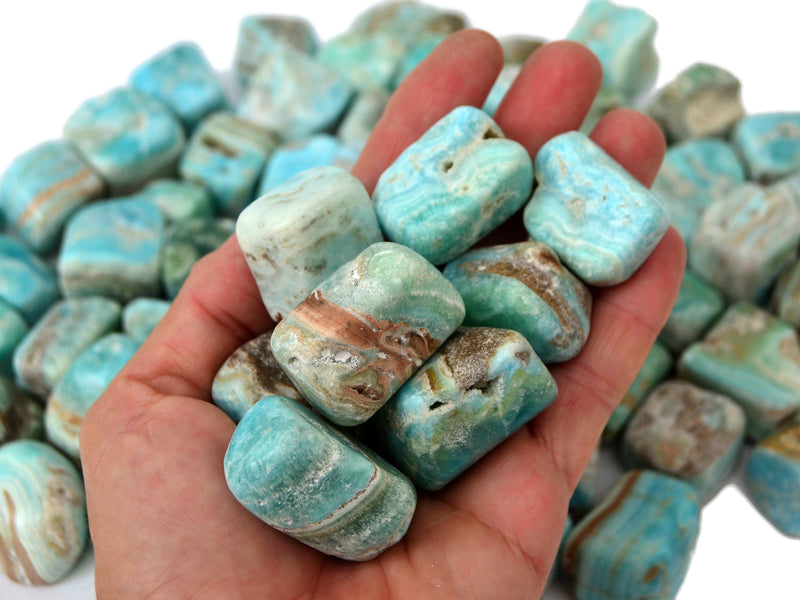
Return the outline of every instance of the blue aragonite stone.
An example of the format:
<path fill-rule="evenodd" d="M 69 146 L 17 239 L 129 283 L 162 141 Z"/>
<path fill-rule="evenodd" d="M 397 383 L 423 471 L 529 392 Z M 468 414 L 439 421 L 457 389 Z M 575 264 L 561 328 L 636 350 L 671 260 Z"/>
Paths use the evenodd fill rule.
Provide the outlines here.
<path fill-rule="evenodd" d="M 375 4 L 357 16 L 348 31 L 356 34 L 365 35 L 380 33 L 392 35 L 409 43 L 432 34 L 449 34 L 466 27 L 466 17 L 456 12 L 446 11 L 427 3 L 403 0 Z"/>
<path fill-rule="evenodd" d="M 441 489 L 549 405 L 557 394 L 556 383 L 523 336 L 511 330 L 479 327 L 460 327 L 439 349 L 392 397 L 368 423 L 393 462 L 419 486 L 427 490 Z"/>
<path fill-rule="evenodd" d="M 625 429 L 621 445 L 623 461 L 630 468 L 646 468 L 660 471 L 687 481 L 697 489 L 702 502 L 708 502 L 725 484 L 734 468 L 742 449 L 745 433 L 746 417 L 743 409 L 729 397 L 700 388 L 686 381 L 672 380 L 661 384 L 652 391 L 638 408 Z"/>
<path fill-rule="evenodd" d="M 384 90 L 375 89 L 362 92 L 354 99 L 344 116 L 337 131 L 337 137 L 347 146 L 356 152 L 360 153 L 375 126 L 382 115 L 391 95 Z"/>
<path fill-rule="evenodd" d="M 138 197 L 152 203 L 160 209 L 165 219 L 166 224 L 170 224 L 183 221 L 197 217 L 209 217 L 214 215 L 214 203 L 213 198 L 208 188 L 198 183 L 185 180 L 159 179 L 151 182 L 136 195 Z"/>
<path fill-rule="evenodd" d="M 575 356 L 583 346 L 589 334 L 591 307 L 591 296 L 588 290 L 577 278 L 564 268 L 552 250 L 540 242 L 530 241 L 514 244 L 479 248 L 468 252 L 446 266 L 443 272 L 462 296 L 466 309 L 464 325 L 512 329 L 524 335 L 540 359 L 546 363 L 565 361 Z"/>
<path fill-rule="evenodd" d="M 596 502 L 598 477 L 598 471 L 600 456 L 600 446 L 598 445 L 593 452 L 570 498 L 569 505 L 569 511 L 587 511 L 593 507 Z"/>
<path fill-rule="evenodd" d="M 0 567 L 12 581 L 29 585 L 43 585 L 55 583 L 69 573 L 81 556 L 88 539 L 85 493 L 82 480 L 73 464 L 52 447 L 42 442 L 30 440 L 19 440 L 0 446 L 0 553 Z"/>
<path fill-rule="evenodd" d="M 750 455 L 745 474 L 745 483 L 751 499 L 759 511 L 780 531 L 789 537 L 800 538 L 800 422 L 783 428 L 757 444 Z"/>
<path fill-rule="evenodd" d="M 654 471 L 637 470 L 626 473 L 598 505 L 573 527 L 567 539 L 563 556 L 563 570 L 574 579 L 574 589 L 577 600 L 665 600 L 675 598 L 686 574 L 699 532 L 700 510 L 697 492 L 690 484 Z"/>
<path fill-rule="evenodd" d="M 0 299 L 4 300 L 23 315 L 29 325 L 35 323 L 39 318 L 60 296 L 56 275 L 52 268 L 18 240 L 7 235 L 0 234 Z"/>
<path fill-rule="evenodd" d="M 538 151 L 535 167 L 539 185 L 523 213 L 525 226 L 532 238 L 548 245 L 574 274 L 589 284 L 604 286 L 614 285 L 628 279 L 651 253 L 669 227 L 669 214 L 657 198 L 590 139 L 579 132 L 567 132 L 551 139 Z"/>
<path fill-rule="evenodd" d="M 334 167 L 318 167 L 300 173 L 256 200 L 241 213 L 236 224 L 237 239 L 261 293 L 262 299 L 273 320 L 278 321 L 296 306 L 323 280 L 344 263 L 354 258 L 369 245 L 383 240 L 371 201 L 361 182 L 347 171 Z"/>
<path fill-rule="evenodd" d="M 430 33 L 411 43 L 406 49 L 405 54 L 401 58 L 394 74 L 392 83 L 390 87 L 392 89 L 397 88 L 408 75 L 446 38 L 448 34 L 438 33 Z"/>
<path fill-rule="evenodd" d="M 273 329 L 267 331 L 242 345 L 228 357 L 216 374 L 212 383 L 211 393 L 214 403 L 237 423 L 241 420 L 245 413 L 262 398 L 273 395 L 280 396 L 308 405 L 273 356 L 270 341 Z"/>
<path fill-rule="evenodd" d="M 15 384 L 12 380 L 0 375 L 0 446 L 8 442 L 19 439 L 42 439 L 44 435 L 44 411 L 40 400 L 27 393 Z"/>
<path fill-rule="evenodd" d="M 382 174 L 373 193 L 373 199 L 380 223 L 388 239 L 410 247 L 434 264 L 439 265 L 454 259 L 517 211 L 530 196 L 533 183 L 533 167 L 526 149 L 516 142 L 506 139 L 494 121 L 480 109 L 462 105 L 450 112 L 407 148 Z"/>
<path fill-rule="evenodd" d="M 105 189 L 105 182 L 89 166 L 72 146 L 62 140 L 44 142 L 17 157 L 5 172 L 0 189 L 0 207 L 11 225 L 29 247 L 41 254 L 50 252 L 57 247 L 64 224 L 75 211 L 84 204 L 101 196 Z"/>
<path fill-rule="evenodd" d="M 273 354 L 306 400 L 325 417 L 336 424 L 347 426 L 357 425 L 369 419 L 460 325 L 464 317 L 464 303 L 455 288 L 436 268 L 411 249 L 391 242 L 382 242 L 371 245 L 355 258 L 335 271 L 275 327 L 271 340 Z"/>
<path fill-rule="evenodd" d="M 416 506 L 416 494 L 413 485 L 394 467 L 367 449 L 357 445 L 313 413 L 296 402 L 279 396 L 269 396 L 259 401 L 242 419 L 235 430 L 225 457 L 224 466 L 227 483 L 237 500 L 258 517 L 273 527 L 324 553 L 349 560 L 368 561 L 401 539 L 409 525 Z"/>
<path fill-rule="evenodd" d="M 511 64 L 505 64 L 501 70 L 482 107 L 482 108 L 488 115 L 493 117 L 496 111 L 508 90 L 521 70 L 522 65 L 513 63 Z"/>
<path fill-rule="evenodd" d="M 218 77 L 199 46 L 191 42 L 180 42 L 162 51 L 137 67 L 130 76 L 131 87 L 162 102 L 177 114 L 187 131 L 192 131 L 199 122 L 210 113 L 227 107 L 227 101 Z"/>
<path fill-rule="evenodd" d="M 17 347 L 13 359 L 16 380 L 27 389 L 37 394 L 40 398 L 45 399 L 78 355 L 95 341 L 106 334 L 118 329 L 122 307 L 111 299 L 98 297 L 59 299 L 33 327 Z"/>
<path fill-rule="evenodd" d="M 800 329 L 800 260 L 796 260 L 785 271 L 781 276 L 772 294 L 772 300 L 771 304 L 774 308 L 777 316 Z"/>
<path fill-rule="evenodd" d="M 658 340 L 678 356 L 689 344 L 699 339 L 726 307 L 725 299 L 716 289 L 694 274 L 691 270 L 687 269 L 684 273 L 678 296 L 667 321 L 659 334 Z"/>
<path fill-rule="evenodd" d="M 151 179 L 172 173 L 183 150 L 185 139 L 183 127 L 175 115 L 162 103 L 133 89 L 117 88 L 103 95 L 87 100 L 68 119 L 63 132 L 64 137 L 76 146 L 96 171 L 100 173 L 109 186 L 112 194 L 120 194 L 136 190 Z"/>
<path fill-rule="evenodd" d="M 316 57 L 319 62 L 337 72 L 356 90 L 382 89 L 391 90 L 396 72 L 406 52 L 406 45 L 394 36 L 383 34 L 364 35 L 351 33 L 345 33 L 329 40 L 320 49 Z"/>
<path fill-rule="evenodd" d="M 135 341 L 140 344 L 145 340 L 167 312 L 171 304 L 169 301 L 158 298 L 151 298 L 139 297 L 126 304 L 122 313 L 122 325 L 124 333 Z"/>
<path fill-rule="evenodd" d="M 274 134 L 227 112 L 216 112 L 203 120 L 192 135 L 180 163 L 179 170 L 183 178 L 205 186 L 211 191 L 217 213 L 234 218 L 253 200 L 257 184 L 267 160 L 277 144 Z"/>
<path fill-rule="evenodd" d="M 164 219 L 159 209 L 147 201 L 138 198 L 122 199 L 118 198 L 93 203 L 84 207 L 73 216 L 67 225 L 58 259 L 59 284 L 67 297 L 99 295 L 125 302 L 139 296 L 159 296 L 161 291 L 160 272 L 164 232 Z"/>
<path fill-rule="evenodd" d="M 13 353 L 18 343 L 22 340 L 29 330 L 29 326 L 24 318 L 14 307 L 0 297 L 0 376 L 4 375 L 8 376 L 13 374 L 12 361 Z"/>
<path fill-rule="evenodd" d="M 800 112 L 777 112 L 751 115 L 746 116 L 737 123 L 732 133 L 732 140 L 744 158 L 750 179 L 766 182 L 771 181 L 800 170 Z"/>

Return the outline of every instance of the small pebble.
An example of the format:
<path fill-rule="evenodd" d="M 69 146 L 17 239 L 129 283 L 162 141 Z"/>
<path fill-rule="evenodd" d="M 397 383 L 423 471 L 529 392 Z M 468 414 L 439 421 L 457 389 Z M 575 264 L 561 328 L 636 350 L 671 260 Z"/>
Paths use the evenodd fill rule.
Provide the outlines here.
<path fill-rule="evenodd" d="M 800 170 L 800 112 L 782 112 L 747 115 L 739 121 L 732 132 L 732 140 L 743 156 L 750 179 L 762 182 L 770 182 Z"/>
<path fill-rule="evenodd" d="M 381 34 L 362 35 L 351 33 L 345 33 L 329 40 L 320 49 L 316 57 L 320 63 L 335 71 L 348 82 L 357 91 L 376 89 L 390 90 L 397 71 L 406 53 L 406 48 L 402 41 L 391 35 Z"/>
<path fill-rule="evenodd" d="M 183 221 L 197 217 L 206 217 L 214 215 L 214 202 L 210 192 L 205 186 L 191 181 L 170 179 L 159 179 L 149 182 L 136 196 L 157 206 L 164 216 L 166 224 L 170 224 Z"/>

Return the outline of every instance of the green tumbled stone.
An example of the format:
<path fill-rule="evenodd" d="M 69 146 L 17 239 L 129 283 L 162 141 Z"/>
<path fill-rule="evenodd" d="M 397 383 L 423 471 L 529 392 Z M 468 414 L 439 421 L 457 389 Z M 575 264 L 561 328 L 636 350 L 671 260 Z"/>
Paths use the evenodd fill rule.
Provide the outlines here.
<path fill-rule="evenodd" d="M 242 419 L 235 430 L 225 457 L 225 474 L 228 485 L 239 502 L 269 525 L 322 552 L 349 560 L 367 560 L 376 556 L 401 539 L 409 525 L 417 502 L 413 485 L 391 465 L 368 450 L 356 444 L 297 402 L 277 396 L 269 396 L 259 401 Z"/>
<path fill-rule="evenodd" d="M 334 70 L 347 80 L 352 87 L 357 90 L 383 89 L 390 90 L 396 73 L 406 52 L 406 46 L 394 36 L 380 34 L 364 35 L 346 33 L 330 39 L 321 47 L 317 55 L 317 60 L 322 64 Z"/>
<path fill-rule="evenodd" d="M 169 301 L 158 298 L 149 298 L 139 297 L 125 305 L 122 314 L 123 332 L 141 345 L 167 312 L 171 304 Z"/>
<path fill-rule="evenodd" d="M 153 204 L 159 208 L 163 215 L 167 224 L 183 221 L 196 217 L 205 217 L 214 215 L 214 202 L 210 192 L 206 187 L 195 182 L 184 180 L 160 179 L 149 183 L 137 196 Z"/>
<path fill-rule="evenodd" d="M 379 3 L 371 7 L 357 16 L 349 29 L 352 33 L 363 35 L 375 34 L 380 33 L 393 35 L 400 39 L 410 43 L 419 38 L 432 34 L 450 34 L 467 26 L 466 16 L 455 12 L 445 11 L 440 8 L 424 2 L 402 0 Z"/>
<path fill-rule="evenodd" d="M 737 123 L 730 137 L 743 156 L 750 179 L 767 183 L 800 170 L 800 112 L 777 112 L 747 115 Z"/>
<path fill-rule="evenodd" d="M 722 312 L 726 306 L 725 298 L 712 286 L 687 269 L 684 274 L 678 296 L 667 321 L 659 334 L 658 340 L 674 353 L 678 355 L 691 343 L 700 338 Z"/>
<path fill-rule="evenodd" d="M 504 65 L 500 72 L 483 104 L 482 108 L 488 115 L 493 117 L 496 111 L 521 69 L 522 65 L 513 63 Z"/>
<path fill-rule="evenodd" d="M 26 320 L 29 325 L 35 323 L 40 317 L 60 296 L 56 274 L 49 264 L 40 258 L 19 241 L 11 236 L 0 234 L 0 299 L 4 300 L 19 312 Z"/>
<path fill-rule="evenodd" d="M 13 371 L 12 366 L 12 359 L 13 353 L 18 343 L 22 340 L 29 330 L 29 327 L 23 316 L 12 306 L 0 297 L 0 376 L 7 375 L 12 375 Z"/>
<path fill-rule="evenodd" d="M 0 375 L 0 445 L 19 439 L 42 439 L 44 435 L 44 410 L 41 403 L 38 399 L 24 391 L 11 380 Z"/>

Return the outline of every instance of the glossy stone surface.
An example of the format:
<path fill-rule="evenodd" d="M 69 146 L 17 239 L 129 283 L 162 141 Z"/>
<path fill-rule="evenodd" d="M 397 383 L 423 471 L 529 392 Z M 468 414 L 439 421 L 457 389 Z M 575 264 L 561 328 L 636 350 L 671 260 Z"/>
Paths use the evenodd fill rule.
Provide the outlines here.
<path fill-rule="evenodd" d="M 589 333 L 591 308 L 591 296 L 587 288 L 562 265 L 552 250 L 540 242 L 530 241 L 521 243 L 481 248 L 471 250 L 446 266 L 444 273 L 461 295 L 466 307 L 465 325 L 512 329 L 524 335 L 540 359 L 546 363 L 565 361 L 577 354 L 584 345 Z"/>
<path fill-rule="evenodd" d="M 757 441 L 772 433 L 780 422 L 800 408 L 800 344 L 795 328 L 750 303 L 738 302 L 728 308 L 721 318 L 702 340 L 688 347 L 681 357 L 679 364 L 679 374 L 705 388 L 727 395 L 739 403 L 748 415 L 747 435 Z"/>
<path fill-rule="evenodd" d="M 752 451 L 746 469 L 745 482 L 750 498 L 761 513 L 780 531 L 788 536 L 800 539 L 800 424 L 797 423 L 783 428 L 760 442 Z"/>
<path fill-rule="evenodd" d="M 744 158 L 750 179 L 766 182 L 775 180 L 800 169 L 800 112 L 778 112 L 749 115 L 739 121 L 732 132 L 732 139 Z"/>
<path fill-rule="evenodd" d="M 41 259 L 18 240 L 8 235 L 0 234 L 0 298 L 12 306 L 25 318 L 29 325 L 34 323 L 60 296 L 56 275 L 48 263 Z"/>
<path fill-rule="evenodd" d="M 113 195 L 133 191 L 151 179 L 169 174 L 173 171 L 183 149 L 185 138 L 183 127 L 177 117 L 161 102 L 130 88 L 116 88 L 106 94 L 87 100 L 69 117 L 63 132 L 64 137 L 78 148 L 83 155 L 108 184 Z"/>
<path fill-rule="evenodd" d="M 13 353 L 17 345 L 23 338 L 28 333 L 29 327 L 23 316 L 12 306 L 0 297 L 0 376 L 5 375 L 7 376 L 13 374 L 12 363 L 12 359 Z"/>
<path fill-rule="evenodd" d="M 493 117 L 503 98 L 520 71 L 522 64 L 505 64 L 498 75 L 481 109 L 489 115 Z"/>
<path fill-rule="evenodd" d="M 80 558 L 88 538 L 85 495 L 82 481 L 74 465 L 53 448 L 45 443 L 31 440 L 20 440 L 0 446 L 0 489 L 3 499 L 0 503 L 0 566 L 8 578 L 15 582 L 30 585 L 43 585 L 55 583 L 67 575 Z"/>
<path fill-rule="evenodd" d="M 523 336 L 511 330 L 477 327 L 460 327 L 392 397 L 368 423 L 394 463 L 419 486 L 427 490 L 441 489 L 549 405 L 557 394 L 556 383 Z"/>
<path fill-rule="evenodd" d="M 363 35 L 352 33 L 344 33 L 329 40 L 321 47 L 316 57 L 318 61 L 339 74 L 356 90 L 382 89 L 390 90 L 397 70 L 406 52 L 405 44 L 394 36 L 382 34 Z"/>
<path fill-rule="evenodd" d="M 44 435 L 44 412 L 41 402 L 36 398 L 23 390 L 10 379 L 0 375 L 0 446 L 8 442 L 19 439 L 42 439 Z"/>
<path fill-rule="evenodd" d="M 383 239 L 369 196 L 360 181 L 346 171 L 335 167 L 319 167 L 298 174 L 255 201 L 242 212 L 236 223 L 236 237 L 261 292 L 262 299 L 273 320 L 278 321 L 297 305 L 324 279 L 344 263 L 354 258 L 369 245 Z"/>
<path fill-rule="evenodd" d="M 787 268 L 780 278 L 772 294 L 772 304 L 778 317 L 800 329 L 800 260 L 797 260 Z"/>
<path fill-rule="evenodd" d="M 575 488 L 569 502 L 569 511 L 587 511 L 593 507 L 597 500 L 598 471 L 600 455 L 600 448 L 598 445 L 593 452 L 588 463 Z M 560 550 L 563 550 L 563 538 Z"/>
<path fill-rule="evenodd" d="M 370 418 L 392 395 L 433 353 L 464 319 L 464 304 L 458 292 L 438 270 L 411 249 L 389 242 L 372 244 L 354 259 L 343 265 L 327 278 L 299 305 L 276 326 L 271 341 L 274 356 L 306 400 L 324 416 L 336 424 L 348 426 L 360 424 Z"/>
<path fill-rule="evenodd" d="M 153 204 L 138 198 L 123 199 L 117 198 L 93 203 L 84 207 L 73 216 L 67 225 L 58 259 L 59 284 L 67 297 L 101 295 L 124 302 L 139 296 L 159 296 L 161 291 L 160 272 L 164 230 L 164 219 L 160 211 Z"/>
<path fill-rule="evenodd" d="M 702 502 L 708 502 L 727 481 L 741 452 L 745 434 L 746 417 L 743 409 L 728 397 L 703 389 L 685 381 L 671 380 L 661 384 L 651 391 L 631 419 L 622 438 L 622 454 L 625 464 L 630 468 L 646 468 L 660 471 L 687 481 L 697 489 Z"/>
<path fill-rule="evenodd" d="M 125 334 L 140 344 L 145 340 L 167 312 L 171 304 L 169 301 L 158 298 L 149 298 L 139 297 L 125 305 L 122 314 L 122 326 Z"/>
<path fill-rule="evenodd" d="M 322 552 L 349 560 L 369 560 L 401 539 L 407 529 L 416 506 L 416 495 L 413 485 L 395 468 L 378 456 L 351 441 L 316 415 L 296 402 L 279 396 L 268 396 L 257 403 L 242 419 L 236 429 L 225 456 L 225 474 L 228 485 L 239 502 L 269 525 Z"/>
<path fill-rule="evenodd" d="M 14 229 L 29 247 L 39 254 L 50 252 L 58 245 L 64 224 L 75 210 L 86 203 L 101 196 L 105 189 L 105 182 L 88 165 L 71 145 L 60 139 L 43 143 L 22 154 L 13 160 L 3 176 L 0 191 L 0 208 Z"/>
<path fill-rule="evenodd" d="M 19 383 L 45 400 L 53 388 L 79 354 L 96 340 L 119 327 L 121 308 L 119 304 L 111 299 L 99 297 L 66 298 L 57 301 L 33 327 L 17 347 L 13 359 L 15 375 Z"/>
<path fill-rule="evenodd" d="M 768 194 L 758 185 L 746 183 L 717 200 L 707 209 L 698 223 L 689 245 L 689 265 L 692 270 L 732 300 L 746 300 L 758 302 L 764 299 L 775 279 L 795 258 L 800 237 L 800 210 L 790 198 L 776 194 Z"/>
<path fill-rule="evenodd" d="M 167 224 L 183 221 L 197 217 L 205 217 L 214 215 L 214 202 L 210 191 L 203 185 L 188 180 L 158 179 L 149 183 L 137 196 L 153 204 L 159 208 L 163 215 Z"/>
<path fill-rule="evenodd" d="M 657 339 L 678 356 L 689 344 L 699 339 L 727 306 L 724 297 L 712 286 L 687 269 L 682 279 L 679 293 L 668 319 Z"/>
<path fill-rule="evenodd" d="M 212 383 L 211 393 L 214 403 L 237 423 L 254 404 L 266 396 L 277 395 L 308 405 L 307 404 L 273 356 L 270 341 L 274 329 L 269 329 L 260 335 L 242 345 L 229 356 L 217 372 Z"/>
<path fill-rule="evenodd" d="M 203 185 L 211 191 L 217 213 L 234 218 L 253 200 L 257 184 L 267 160 L 277 143 L 273 133 L 224 111 L 212 114 L 201 122 L 190 139 L 179 167 L 181 177 Z"/>
<path fill-rule="evenodd" d="M 523 213 L 525 226 L 532 238 L 550 246 L 569 269 L 586 283 L 603 286 L 613 285 L 628 279 L 651 253 L 669 227 L 669 214 L 659 200 L 589 138 L 579 132 L 567 132 L 551 139 L 538 152 L 535 165 L 538 186 Z"/>
<path fill-rule="evenodd" d="M 505 138 L 497 125 L 482 110 L 463 105 L 450 112 L 407 148 L 382 174 L 373 193 L 373 199 L 381 226 L 388 239 L 410 247 L 434 264 L 442 264 L 455 258 L 517 211 L 530 196 L 533 180 L 533 166 L 526 150 L 518 143 Z"/>
<path fill-rule="evenodd" d="M 675 598 L 686 574 L 699 532 L 700 508 L 696 491 L 690 484 L 660 473 L 644 470 L 627 472 L 598 505 L 571 529 L 564 548 L 563 568 L 574 580 L 574 589 L 577 600 L 599 600 L 668 599 Z"/>
<path fill-rule="evenodd" d="M 337 131 L 337 135 L 342 143 L 360 153 L 375 126 L 382 115 L 390 96 L 386 90 L 374 89 L 362 92 L 353 100 L 342 120 Z"/>

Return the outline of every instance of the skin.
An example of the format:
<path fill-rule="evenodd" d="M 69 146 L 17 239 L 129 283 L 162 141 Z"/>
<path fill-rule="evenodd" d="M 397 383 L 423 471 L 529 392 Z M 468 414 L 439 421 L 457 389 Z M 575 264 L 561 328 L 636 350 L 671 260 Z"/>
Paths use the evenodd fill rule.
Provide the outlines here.
<path fill-rule="evenodd" d="M 97 598 L 234 599 L 387 598 L 535 598 L 542 593 L 564 528 L 568 502 L 608 418 L 634 378 L 675 300 L 686 259 L 681 239 L 672 228 L 633 278 L 615 287 L 595 290 L 592 329 L 586 348 L 573 360 L 552 367 L 560 395 L 550 407 L 441 492 L 420 494 L 416 515 L 404 539 L 371 562 L 353 563 L 325 556 L 268 527 L 241 507 L 227 489 L 221 463 L 235 424 L 210 402 L 211 381 L 231 351 L 272 325 L 234 238 L 198 263 L 164 319 L 87 415 L 81 434 L 81 452 L 96 565 Z M 399 87 L 353 171 L 371 192 L 381 172 L 410 143 L 455 106 L 466 104 L 481 106 L 503 62 L 498 41 L 482 31 L 466 30 L 450 36 Z M 546 45 L 529 59 L 495 115 L 505 134 L 523 144 L 532 156 L 553 135 L 578 127 L 601 83 L 601 67 L 590 51 L 569 41 Z M 615 110 L 598 123 L 591 137 L 644 184 L 652 184 L 666 147 L 660 129 L 646 116 L 630 110 Z M 498 238 L 511 243 L 525 238 L 513 226 Z"/>

